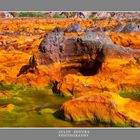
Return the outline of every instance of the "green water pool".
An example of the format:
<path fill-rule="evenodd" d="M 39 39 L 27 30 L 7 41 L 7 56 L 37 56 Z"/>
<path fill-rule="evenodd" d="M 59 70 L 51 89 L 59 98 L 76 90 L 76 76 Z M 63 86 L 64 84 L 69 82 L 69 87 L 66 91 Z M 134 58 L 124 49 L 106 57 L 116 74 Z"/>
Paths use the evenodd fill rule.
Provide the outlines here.
<path fill-rule="evenodd" d="M 12 95 L 11 97 L 3 98 L 5 97 L 0 97 L 0 108 L 4 106 L 9 104 L 13 104 L 14 105 L 14 109 L 10 112 L 6 111 L 0 111 L 0 127 L 112 127 L 111 124 L 98 123 L 98 124 L 89 121 L 75 122 L 71 122 L 63 120 L 55 116 L 54 114 L 60 107 L 63 103 L 71 98 L 72 97 L 65 97 L 55 93 L 53 93 L 52 89 L 48 87 L 43 88 L 45 89 L 40 89 L 29 87 L 28 87 L 21 85 L 16 85 L 8 84 L 4 85 L 0 84 L 0 91 L 7 93 L 11 93 Z M 140 101 L 140 94 L 139 90 L 129 91 L 128 93 L 128 90 L 124 90 L 117 93 L 121 95 L 121 96 L 125 98 L 126 97 L 134 99 L 132 100 Z"/>
<path fill-rule="evenodd" d="M 12 104 L 14 105 L 14 109 L 10 112 L 6 111 L 0 112 L 0 127 L 94 127 L 92 126 L 94 125 L 89 122 L 77 122 L 79 123 L 65 121 L 59 118 L 55 117 L 54 112 L 58 110 L 62 104 L 63 103 L 68 100 L 69 100 L 70 97 L 64 97 L 60 95 L 54 94 L 51 89 L 48 88 L 40 89 L 33 88 L 20 86 L 18 85 L 12 85 L 8 84 L 10 85 L 5 85 L 0 87 L 1 92 L 2 91 L 9 92 L 13 94 L 11 97 L 5 98 L 0 97 L 0 105 L 1 107 L 8 104 Z M 34 109 L 40 107 L 44 106 L 44 105 L 48 106 L 38 111 Z"/>

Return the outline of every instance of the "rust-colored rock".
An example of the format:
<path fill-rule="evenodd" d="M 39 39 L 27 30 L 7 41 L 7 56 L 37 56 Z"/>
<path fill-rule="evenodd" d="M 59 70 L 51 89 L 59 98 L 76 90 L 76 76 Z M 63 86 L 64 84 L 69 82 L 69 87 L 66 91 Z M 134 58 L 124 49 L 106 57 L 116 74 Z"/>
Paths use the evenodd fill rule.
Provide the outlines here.
<path fill-rule="evenodd" d="M 139 38 L 140 33 L 138 32 L 134 32 L 132 33 L 110 33 L 110 37 L 115 44 L 124 46 L 125 47 L 129 47 L 135 49 L 140 49 L 140 40 L 139 42 L 140 38 L 139 40 L 140 36 Z"/>
<path fill-rule="evenodd" d="M 62 93 L 62 94 L 66 96 L 69 95 L 73 95 L 77 97 L 80 96 L 85 95 L 90 91 L 95 91 L 100 93 L 104 93 L 104 91 L 116 91 L 126 89 L 135 89 L 139 87 L 140 87 L 140 82 L 139 84 L 140 76 L 139 78 L 140 70 L 140 66 L 137 61 L 139 61 L 131 58 L 125 59 L 127 58 L 122 59 L 116 58 L 107 58 L 105 62 L 102 66 L 102 69 L 95 75 L 87 76 L 79 75 L 81 74 L 73 70 L 67 72 L 70 72 L 74 74 L 69 74 L 65 76 L 58 86 L 58 88 Z"/>
<path fill-rule="evenodd" d="M 105 92 L 107 93 L 105 93 L 100 94 L 94 93 L 91 95 L 84 96 L 77 98 L 75 98 L 71 100 L 64 103 L 61 108 L 60 111 L 62 113 L 61 116 L 64 119 L 71 121 L 83 121 L 87 120 L 93 122 L 103 122 L 120 126 L 140 126 L 140 103 L 129 99 L 125 99 L 114 93 Z"/>
<path fill-rule="evenodd" d="M 0 83 L 9 84 L 21 84 L 25 86 L 29 86 L 39 88 L 43 88 L 49 85 L 51 85 L 53 91 L 61 94 L 65 96 L 72 96 L 73 99 L 64 104 L 61 109 L 62 113 L 66 119 L 78 121 L 81 120 L 91 120 L 95 119 L 111 123 L 134 126 L 139 126 L 139 103 L 128 99 L 124 99 L 114 93 L 119 90 L 128 89 L 136 89 L 140 87 L 140 50 L 139 52 L 140 44 L 140 32 L 126 33 L 120 33 L 123 27 L 119 27 L 118 21 L 110 20 L 102 20 L 62 19 L 54 19 L 32 18 L 32 21 L 28 18 L 22 19 L 2 19 L 0 26 Z M 26 71 L 21 70 L 21 74 L 18 78 L 17 75 L 22 67 L 30 64 L 31 57 L 35 55 L 35 68 L 33 65 Z M 78 26 L 71 32 L 63 32 L 67 27 L 78 22 Z M 7 98 L 12 96 L 14 94 L 7 93 L 7 91 L 0 91 L 0 98 Z M 15 106 L 11 105 L 6 105 L 0 107 L 2 111 L 12 110 Z M 128 23 L 120 21 L 122 26 L 127 26 Z"/>
<path fill-rule="evenodd" d="M 0 112 L 4 112 L 5 111 L 10 112 L 14 109 L 14 105 L 12 104 L 8 104 L 6 105 L 0 106 Z"/>

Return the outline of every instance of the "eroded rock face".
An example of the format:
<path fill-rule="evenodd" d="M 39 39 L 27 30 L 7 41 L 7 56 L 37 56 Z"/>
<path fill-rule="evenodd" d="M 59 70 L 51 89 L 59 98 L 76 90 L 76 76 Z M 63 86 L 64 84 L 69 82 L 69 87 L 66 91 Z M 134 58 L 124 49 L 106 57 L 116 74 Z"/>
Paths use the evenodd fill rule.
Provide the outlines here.
<path fill-rule="evenodd" d="M 69 101 L 65 102 L 57 113 L 59 114 L 61 111 L 61 117 L 66 120 L 73 121 L 83 121 L 87 120 L 93 122 L 103 122 L 119 126 L 140 126 L 140 103 L 132 100 L 123 98 L 119 96 L 120 95 L 113 93 L 108 92 L 100 94 L 94 93 L 91 94 L 93 95 L 82 96 L 78 98 L 75 98 Z"/>
<path fill-rule="evenodd" d="M 39 48 L 40 52 L 38 57 L 36 57 L 38 65 L 44 65 L 48 66 L 57 63 L 59 65 L 56 71 L 53 69 L 51 70 L 56 72 L 54 75 L 56 74 L 60 76 L 57 85 L 54 87 L 65 96 L 80 96 L 89 91 L 95 91 L 99 92 L 110 91 L 115 91 L 120 90 L 126 88 L 135 88 L 139 86 L 138 82 L 139 80 L 138 76 L 139 72 L 137 63 L 137 59 L 140 55 L 140 51 L 121 46 L 115 45 L 109 37 L 107 33 L 94 33 L 89 31 L 85 34 L 79 37 L 70 37 L 64 36 L 64 32 L 51 33 L 42 41 Z M 130 80 L 130 74 L 134 78 Z M 137 70 L 137 75 L 136 73 L 133 72 Z M 49 76 L 52 72 L 50 71 Z"/>
<path fill-rule="evenodd" d="M 70 61 L 76 57 L 91 57 L 88 59 L 92 59 L 92 57 L 94 58 L 99 52 L 103 53 L 105 56 L 110 55 L 113 53 L 113 55 L 118 55 L 118 53 L 123 56 L 128 55 L 130 56 L 131 54 L 136 53 L 133 49 L 127 48 L 113 44 L 112 40 L 105 34 L 96 33 L 88 32 L 84 35 L 79 37 L 66 37 L 63 32 L 60 32 L 56 33 L 50 33 L 41 43 L 39 47 L 39 50 L 40 52 L 45 54 L 45 56 L 46 56 L 54 62 L 59 61 Z"/>
<path fill-rule="evenodd" d="M 58 32 L 54 33 L 55 32 L 48 34 L 48 35 L 41 43 L 39 47 L 39 51 L 41 52 L 40 58 L 37 58 L 38 65 L 39 64 L 47 65 L 52 63 L 59 62 L 62 64 L 62 71 L 63 73 L 63 68 L 74 69 L 76 69 L 84 75 L 88 76 L 97 74 L 102 67 L 102 65 L 105 61 L 105 59 L 109 57 L 120 58 L 127 58 L 131 57 L 135 54 L 140 53 L 137 51 L 133 50 L 133 49 L 115 45 L 109 37 L 105 34 L 88 32 L 84 35 L 79 37 L 66 37 L 63 32 Z"/>
<path fill-rule="evenodd" d="M 45 39 L 44 37 L 44 39 L 41 43 L 39 47 L 39 50 L 40 52 L 45 54 L 45 57 L 48 57 L 46 58 L 53 62 L 56 62 L 60 60 L 61 54 L 63 50 L 62 46 L 64 41 L 64 33 L 62 32 L 54 32 L 49 34 L 48 35 Z"/>

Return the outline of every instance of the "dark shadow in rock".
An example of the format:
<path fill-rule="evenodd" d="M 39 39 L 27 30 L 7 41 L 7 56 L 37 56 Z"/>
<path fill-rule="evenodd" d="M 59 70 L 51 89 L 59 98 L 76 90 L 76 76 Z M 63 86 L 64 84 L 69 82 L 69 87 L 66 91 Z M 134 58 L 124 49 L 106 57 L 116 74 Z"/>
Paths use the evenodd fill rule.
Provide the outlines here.
<path fill-rule="evenodd" d="M 104 51 L 101 51 L 97 50 L 97 55 L 93 61 L 88 62 L 84 61 L 86 62 L 81 62 L 82 66 L 79 70 L 84 76 L 88 76 L 95 75 L 100 71 L 102 70 L 102 64 L 103 64 L 105 60 L 105 56 L 103 52 Z"/>
<path fill-rule="evenodd" d="M 103 64 L 99 62 L 99 63 L 95 61 L 96 62 L 92 61 L 90 62 L 81 62 L 83 63 L 81 68 L 79 69 L 79 73 L 80 72 L 85 76 L 87 76 L 96 75 L 99 71 L 102 65 Z"/>
<path fill-rule="evenodd" d="M 64 111 L 65 110 L 58 110 L 53 114 L 54 116 L 54 117 L 64 120 L 65 120 Z"/>
<path fill-rule="evenodd" d="M 134 58 L 139 65 L 140 65 L 140 56 L 136 57 L 134 57 Z"/>
<path fill-rule="evenodd" d="M 17 77 L 18 77 L 23 74 L 27 74 L 28 71 L 30 67 L 30 65 L 23 65 L 20 70 L 18 74 L 17 73 Z"/>
<path fill-rule="evenodd" d="M 45 53 L 46 51 L 44 43 L 45 45 L 47 41 L 47 40 L 45 37 L 40 44 L 38 49 L 39 49 L 40 52 Z"/>
<path fill-rule="evenodd" d="M 58 86 L 59 82 L 57 81 L 52 81 L 51 85 L 52 83 L 52 89 L 53 93 L 60 94 L 60 92 L 58 88 Z"/>
<path fill-rule="evenodd" d="M 35 70 L 29 70 L 30 73 L 35 73 Z"/>
<path fill-rule="evenodd" d="M 61 72 L 62 76 L 64 76 L 68 74 L 75 74 L 80 75 L 80 74 L 84 76 L 91 76 L 95 75 L 102 70 L 102 66 L 105 61 L 105 56 L 102 50 L 100 51 L 101 50 L 97 50 L 95 59 L 92 60 L 91 58 L 90 61 L 86 60 L 81 60 L 80 64 L 79 62 L 80 65 L 76 67 L 76 66 L 67 67 L 61 70 L 62 74 Z"/>
<path fill-rule="evenodd" d="M 54 28 L 52 32 L 63 32 L 63 29 L 59 27 L 55 27 L 57 28 Z"/>

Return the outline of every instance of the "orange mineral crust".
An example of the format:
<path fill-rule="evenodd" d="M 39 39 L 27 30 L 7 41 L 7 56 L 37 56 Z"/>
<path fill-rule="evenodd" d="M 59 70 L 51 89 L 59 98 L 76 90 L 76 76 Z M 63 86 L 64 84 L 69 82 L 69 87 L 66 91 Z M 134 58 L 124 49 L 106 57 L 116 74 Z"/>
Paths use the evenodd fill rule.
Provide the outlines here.
<path fill-rule="evenodd" d="M 17 125 L 29 119 L 28 113 L 35 116 L 35 120 L 41 117 L 42 113 L 44 115 L 42 120 L 46 123 L 43 119 L 62 122 L 62 118 L 66 125 L 70 121 L 79 121 L 80 123 L 83 121 L 89 121 L 91 126 L 99 123 L 103 124 L 108 124 L 111 126 L 140 126 L 140 54 L 140 35 L 138 22 L 129 23 L 125 20 L 120 22 L 112 18 L 102 19 L 98 19 L 62 18 L 58 19 L 50 18 L 14 18 L 10 19 L 0 19 L 0 98 L 0 113 L 13 113 L 16 117 L 16 113 L 22 111 L 21 117 L 21 122 L 15 125 L 16 127 Z M 22 116 L 25 116 L 24 121 L 22 120 Z M 28 103 L 24 100 L 28 98 Z M 25 109 L 23 106 L 27 104 Z"/>

